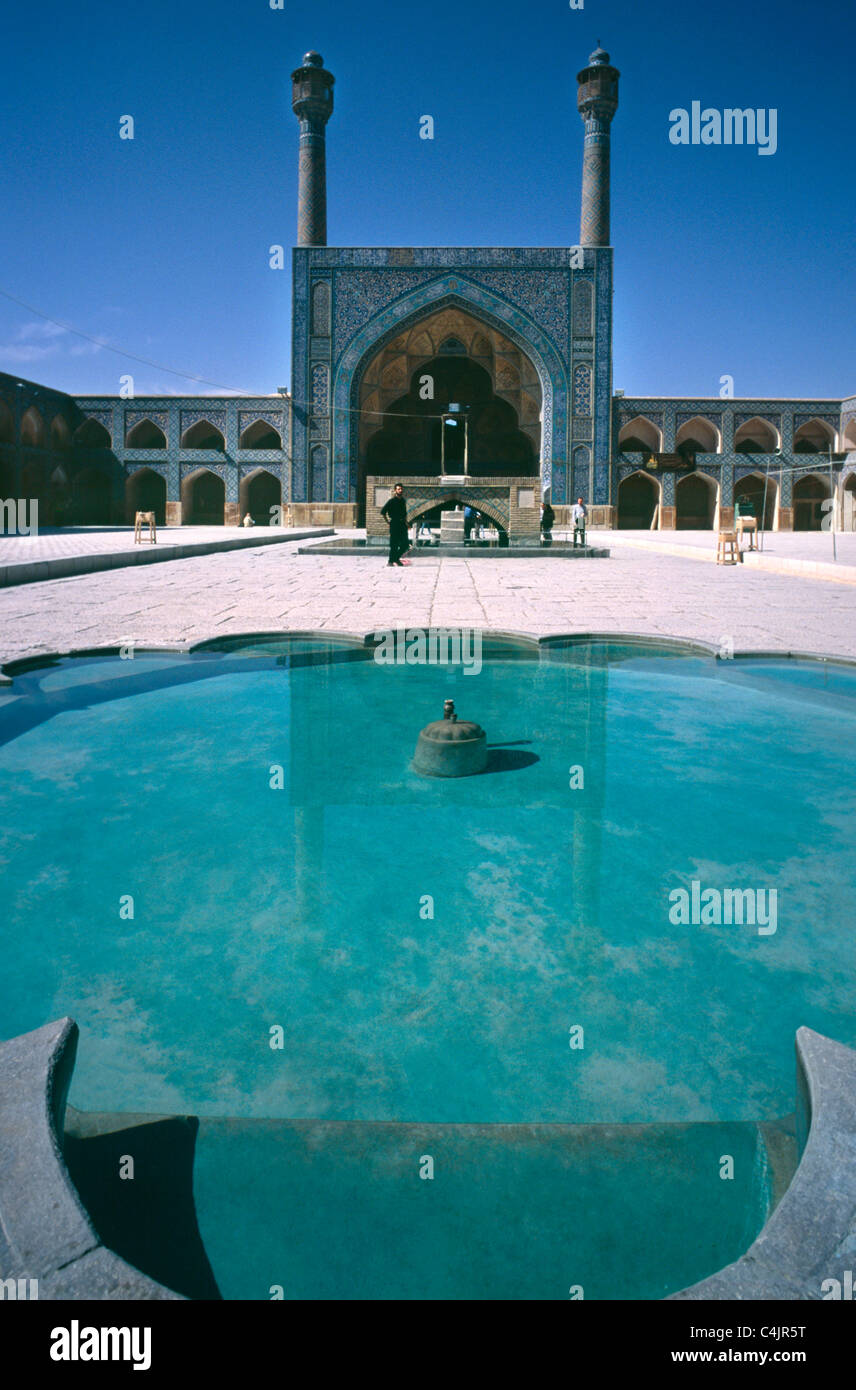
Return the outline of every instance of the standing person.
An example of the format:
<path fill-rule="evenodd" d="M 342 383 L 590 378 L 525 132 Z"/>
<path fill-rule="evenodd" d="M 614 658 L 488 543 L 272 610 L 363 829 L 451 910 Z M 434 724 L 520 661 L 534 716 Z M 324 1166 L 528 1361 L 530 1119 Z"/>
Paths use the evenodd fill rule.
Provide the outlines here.
<path fill-rule="evenodd" d="M 470 540 L 474 522 L 475 514 L 472 508 L 467 504 L 464 509 L 464 542 L 466 544 Z"/>
<path fill-rule="evenodd" d="M 576 504 L 572 507 L 571 512 L 573 524 L 573 545 L 576 549 L 578 533 L 580 536 L 583 549 L 586 544 L 585 534 L 587 513 L 582 497 L 578 497 Z"/>
<path fill-rule="evenodd" d="M 389 526 L 389 553 L 388 566 L 396 566 L 410 565 L 409 561 L 403 558 L 410 547 L 406 513 L 406 505 L 402 483 L 397 483 L 391 496 L 382 509 L 382 514 Z"/>
<path fill-rule="evenodd" d="M 555 513 L 549 501 L 542 502 L 541 528 L 545 544 L 550 545 L 552 542 L 552 531 L 555 521 Z"/>

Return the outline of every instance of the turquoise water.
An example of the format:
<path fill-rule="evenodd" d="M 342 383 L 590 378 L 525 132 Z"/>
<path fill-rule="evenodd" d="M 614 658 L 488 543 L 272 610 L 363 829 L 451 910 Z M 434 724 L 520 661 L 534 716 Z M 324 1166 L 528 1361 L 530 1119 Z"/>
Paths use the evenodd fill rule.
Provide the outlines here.
<path fill-rule="evenodd" d="M 67 660 L 16 678 L 13 696 L 0 697 L 0 887 L 6 915 L 0 1030 L 7 1037 L 68 1013 L 81 1024 L 82 1042 L 70 1099 L 78 1108 L 242 1117 L 447 1123 L 616 1123 L 762 1120 L 794 1107 L 793 1033 L 802 1023 L 856 1046 L 852 789 L 856 781 L 856 676 L 844 667 L 770 661 L 732 662 L 600 647 L 552 651 L 533 661 L 508 648 L 475 674 L 433 666 L 381 666 L 346 646 L 274 642 L 248 651 Z M 408 767 L 419 728 L 440 714 L 447 694 L 488 731 L 493 771 L 458 781 L 420 779 Z M 668 893 L 697 880 L 702 887 L 777 890 L 776 934 L 745 925 L 673 925 Z M 584 787 L 571 789 L 570 767 L 583 767 Z M 126 895 L 133 897 L 133 919 L 120 914 Z M 278 1025 L 284 1047 L 269 1046 Z M 584 1046 L 568 1045 L 578 1026 Z"/>
<path fill-rule="evenodd" d="M 225 1298 L 268 1299 L 277 1285 L 284 1299 L 452 1299 L 564 1300 L 575 1299 L 659 1299 L 723 1267 L 751 1245 L 766 1215 L 768 1195 L 764 1154 L 756 1127 L 749 1124 L 582 1128 L 467 1126 L 414 1127 L 203 1120 L 196 1147 L 194 1186 L 201 1233 L 218 1287 Z M 720 1157 L 726 1152 L 734 1159 L 734 1180 L 720 1181 Z M 427 1154 L 435 1161 L 433 1180 L 419 1179 L 420 1157 Z"/>
<path fill-rule="evenodd" d="M 81 1024 L 81 1045 L 69 1100 L 80 1109 L 202 1115 L 193 1157 L 193 1203 L 213 1276 L 225 1298 L 384 1298 L 568 1298 L 658 1298 L 711 1273 L 746 1250 L 770 1211 L 770 1173 L 756 1124 L 794 1109 L 793 1034 L 802 1023 L 856 1046 L 852 792 L 856 775 L 856 675 L 843 665 L 779 661 L 722 662 L 641 647 L 565 645 L 540 652 L 495 642 L 478 673 L 438 666 L 381 665 L 349 643 L 269 640 L 184 656 L 84 657 L 22 672 L 0 699 L 0 892 L 5 918 L 0 1034 L 8 1037 L 69 1013 Z M 446 697 L 488 730 L 489 772 L 459 781 L 420 779 L 408 767 L 419 729 L 440 714 Z M 671 893 L 701 890 L 776 890 L 775 933 L 750 924 L 673 921 Z M 140 1171 L 155 1211 L 167 1211 L 175 1157 L 167 1151 Z M 86 1150 L 86 1188 L 109 1197 L 117 1165 L 110 1143 Z M 122 1153 L 140 1143 L 131 1131 L 115 1137 Z M 425 1154 L 436 1164 L 432 1181 L 419 1178 Z M 734 1180 L 719 1177 L 724 1154 L 733 1158 Z"/>

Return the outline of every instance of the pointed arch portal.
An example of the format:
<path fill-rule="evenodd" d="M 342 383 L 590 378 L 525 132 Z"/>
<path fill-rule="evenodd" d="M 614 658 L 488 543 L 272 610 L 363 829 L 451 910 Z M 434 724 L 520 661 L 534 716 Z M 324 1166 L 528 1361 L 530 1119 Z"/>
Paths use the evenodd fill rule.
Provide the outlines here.
<path fill-rule="evenodd" d="M 184 525 L 224 525 L 225 485 L 222 477 L 210 470 L 203 467 L 193 471 L 182 479 L 181 486 L 182 520 Z"/>
<path fill-rule="evenodd" d="M 155 513 L 156 523 L 159 527 L 164 527 L 166 523 L 167 486 L 165 478 L 158 472 L 150 468 L 144 467 L 134 471 L 127 477 L 125 485 L 126 521 L 132 525 L 137 511 L 151 511 Z"/>
<path fill-rule="evenodd" d="M 468 473 L 472 476 L 537 476 L 540 439 L 539 409 L 535 396 L 520 388 L 520 369 L 508 359 L 502 359 L 507 384 L 514 383 L 518 389 L 502 394 L 493 355 L 476 359 L 464 348 L 454 355 L 443 351 L 423 361 L 417 342 L 416 354 L 382 348 L 365 374 L 361 395 L 360 460 L 366 473 L 386 474 L 397 470 L 404 476 L 440 474 L 444 458 L 447 472 L 463 471 L 465 434 L 467 438 Z M 454 401 L 466 412 L 465 421 L 443 424 L 442 416 Z M 388 366 L 383 365 L 391 351 L 395 354 Z M 537 382 L 531 382 L 531 391 L 537 391 Z"/>
<path fill-rule="evenodd" d="M 508 533 L 506 521 L 502 517 L 501 509 L 496 504 L 481 497 L 474 498 L 462 491 L 451 488 L 427 502 L 421 501 L 413 508 L 408 508 L 407 519 L 409 525 L 423 517 L 439 511 L 449 510 L 457 506 L 464 507 L 472 505 L 495 526 L 500 536 L 507 540 Z"/>
<path fill-rule="evenodd" d="M 661 490 L 659 482 L 645 472 L 636 471 L 621 480 L 618 489 L 617 500 L 617 524 L 619 529 L 641 529 L 648 530 L 653 527 L 661 497 Z"/>
<path fill-rule="evenodd" d="M 338 362 L 333 388 L 334 484 L 336 499 L 357 501 L 360 518 L 364 512 L 369 443 L 382 430 L 392 430 L 375 449 L 395 451 L 393 441 L 399 425 L 404 456 L 394 460 L 387 452 L 383 470 L 413 464 L 411 472 L 435 471 L 434 446 L 420 429 L 431 412 L 438 419 L 450 402 L 441 397 L 456 390 L 462 394 L 469 374 L 469 388 L 484 395 L 477 402 L 480 420 L 471 422 L 474 465 L 482 476 L 490 475 L 488 453 L 501 451 L 493 460 L 496 476 L 540 474 L 542 488 L 550 487 L 553 459 L 564 460 L 567 452 L 567 380 L 560 358 L 548 337 L 518 310 L 460 275 L 447 275 L 420 287 L 380 312 L 356 334 Z M 458 366 L 434 384 L 434 400 L 424 396 L 408 442 L 403 403 L 425 386 L 419 382 L 440 361 Z M 481 368 L 491 389 L 488 399 L 484 381 L 466 365 Z"/>

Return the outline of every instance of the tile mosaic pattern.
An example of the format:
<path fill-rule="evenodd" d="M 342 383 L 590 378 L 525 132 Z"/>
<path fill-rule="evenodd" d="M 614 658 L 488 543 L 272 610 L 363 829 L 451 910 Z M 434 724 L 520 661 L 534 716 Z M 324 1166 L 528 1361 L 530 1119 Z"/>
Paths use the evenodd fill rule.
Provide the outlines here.
<path fill-rule="evenodd" d="M 312 333 L 320 338 L 329 337 L 331 330 L 331 316 L 332 288 L 329 280 L 318 280 L 314 285 L 312 297 Z"/>
<path fill-rule="evenodd" d="M 458 304 L 497 329 L 528 355 L 538 373 L 542 392 L 542 484 L 552 488 L 554 501 L 565 501 L 571 427 L 569 386 L 575 364 L 583 365 L 589 374 L 588 439 L 593 425 L 595 448 L 605 461 L 609 455 L 610 424 L 612 297 L 610 248 L 586 248 L 583 267 L 572 268 L 570 248 L 355 248 L 299 247 L 294 251 L 292 497 L 304 501 L 309 489 L 311 441 L 319 436 L 321 357 L 333 363 L 330 437 L 333 445 L 332 497 L 326 500 L 354 501 L 357 490 L 359 388 L 367 360 L 388 340 L 443 304 Z M 577 297 L 577 343 L 572 325 L 575 279 L 585 282 Z M 325 335 L 327 285 L 332 296 L 328 339 Z"/>
<path fill-rule="evenodd" d="M 583 337 L 591 336 L 593 332 L 593 310 L 594 298 L 592 280 L 585 278 L 578 278 L 574 284 L 573 295 L 573 331 L 575 335 Z"/>
<path fill-rule="evenodd" d="M 73 442 L 64 448 L 48 442 L 43 448 L 24 449 L 14 444 L 0 444 L 0 463 L 7 458 L 17 481 L 22 467 L 29 462 L 40 467 L 45 485 L 55 469 L 61 466 L 71 484 L 82 468 L 96 468 L 110 479 L 112 497 L 118 508 L 124 498 L 125 479 L 145 466 L 167 479 L 167 501 L 179 502 L 181 477 L 203 465 L 225 479 L 227 501 L 238 501 L 240 479 L 262 467 L 281 481 L 285 502 L 290 475 L 287 450 L 239 450 L 240 433 L 257 418 L 265 419 L 287 442 L 290 428 L 290 401 L 288 397 L 112 397 L 70 396 L 25 382 L 26 392 L 16 392 L 16 379 L 0 373 L 0 398 L 17 411 L 16 394 L 22 395 L 21 415 L 32 402 L 51 418 L 62 414 L 72 436 L 87 419 L 95 419 L 107 429 L 113 442 L 112 448 L 88 448 Z M 189 450 L 179 447 L 182 431 L 201 418 L 221 429 L 226 441 L 225 451 Z M 124 446 L 128 430 L 142 419 L 150 419 L 165 431 L 167 449 L 135 449 Z"/>
<path fill-rule="evenodd" d="M 574 369 L 573 383 L 574 387 L 574 414 L 587 417 L 591 412 L 591 368 L 586 364 L 579 364 Z"/>
<path fill-rule="evenodd" d="M 298 207 L 298 241 L 303 245 L 323 244 L 327 238 L 326 159 L 326 137 L 323 123 L 302 119 L 300 123 L 300 134 L 298 168 L 299 184 Z"/>

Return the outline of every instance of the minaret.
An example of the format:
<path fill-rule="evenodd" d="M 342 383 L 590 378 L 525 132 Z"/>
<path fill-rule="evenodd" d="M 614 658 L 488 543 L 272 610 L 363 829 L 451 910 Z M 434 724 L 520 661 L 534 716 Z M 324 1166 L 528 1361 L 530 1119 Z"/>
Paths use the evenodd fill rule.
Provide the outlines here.
<path fill-rule="evenodd" d="M 323 246 L 327 244 L 326 192 L 326 124 L 332 114 L 334 76 L 324 69 L 321 54 L 310 52 L 304 56 L 302 65 L 292 73 L 293 88 L 292 107 L 300 123 L 298 221 L 297 243 L 301 246 Z"/>
<path fill-rule="evenodd" d="M 598 46 L 589 59 L 589 65 L 578 74 L 578 108 L 585 127 L 581 213 L 580 245 L 585 246 L 610 246 L 610 125 L 618 106 L 618 89 L 619 71 L 610 65 L 610 55 L 601 48 L 598 39 Z"/>

